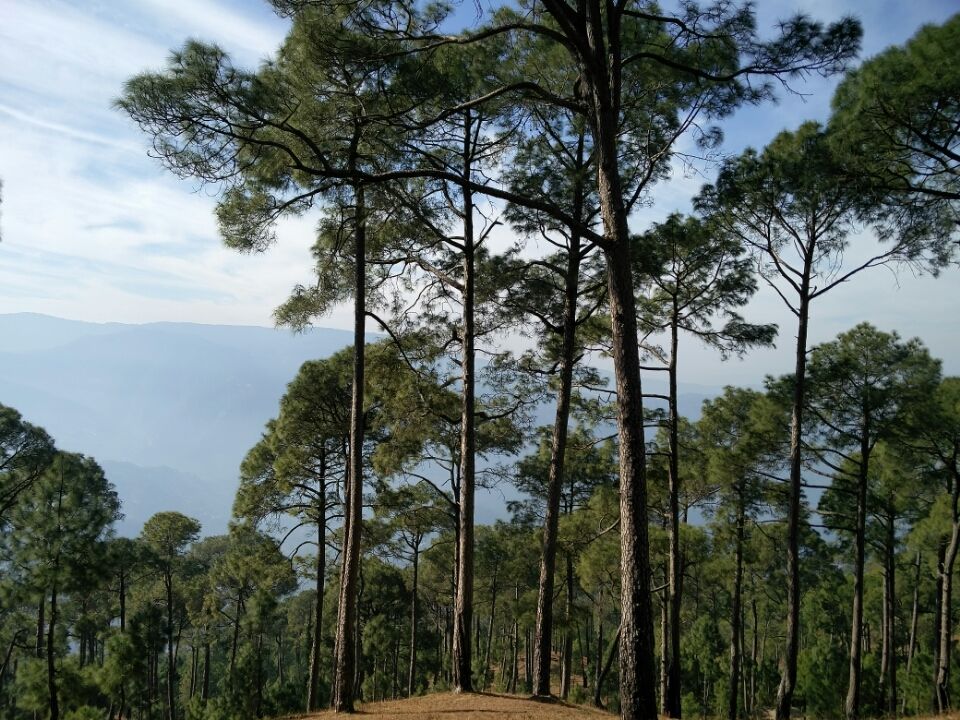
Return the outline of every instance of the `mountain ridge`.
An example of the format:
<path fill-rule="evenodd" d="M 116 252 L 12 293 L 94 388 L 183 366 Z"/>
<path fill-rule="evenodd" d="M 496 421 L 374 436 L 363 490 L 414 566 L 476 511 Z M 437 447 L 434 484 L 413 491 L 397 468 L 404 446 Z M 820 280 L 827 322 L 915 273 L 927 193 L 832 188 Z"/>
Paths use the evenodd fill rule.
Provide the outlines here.
<path fill-rule="evenodd" d="M 304 361 L 328 356 L 352 343 L 352 331 L 315 327 L 301 334 L 261 326 L 168 322 L 134 323 L 89 323 L 33 313 L 0 314 L 0 402 L 14 407 L 30 422 L 45 427 L 62 449 L 97 457 L 117 488 L 126 516 L 119 526 L 121 534 L 137 534 L 144 520 L 158 510 L 179 510 L 202 521 L 205 534 L 223 532 L 228 522 L 243 456 L 260 438 L 266 422 L 276 415 L 281 397 Z M 487 521 L 504 516 L 505 500 L 517 495 L 513 487 L 502 487 L 477 498 L 478 521 Z M 719 391 L 708 386 L 681 387 L 681 413 L 696 416 L 703 399 Z M 552 407 L 548 403 L 537 408 L 536 423 L 552 423 Z M 652 378 L 646 381 L 647 391 L 659 391 L 664 383 Z M 368 341 L 382 337 L 368 333 Z M 489 458 L 494 463 L 507 458 Z"/>

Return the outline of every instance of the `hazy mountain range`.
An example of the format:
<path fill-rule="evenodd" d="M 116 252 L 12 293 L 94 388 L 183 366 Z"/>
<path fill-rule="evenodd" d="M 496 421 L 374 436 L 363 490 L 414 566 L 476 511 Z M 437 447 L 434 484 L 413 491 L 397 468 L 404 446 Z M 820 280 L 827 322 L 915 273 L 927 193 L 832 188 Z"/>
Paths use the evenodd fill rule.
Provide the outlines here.
<path fill-rule="evenodd" d="M 131 324 L 79 322 L 35 314 L 0 314 L 0 402 L 18 409 L 27 420 L 47 428 L 60 448 L 97 457 L 120 494 L 125 515 L 119 531 L 135 535 L 148 517 L 159 510 L 177 510 L 200 519 L 206 533 L 222 532 L 228 522 L 241 459 L 259 438 L 265 423 L 274 416 L 285 387 L 305 360 L 327 356 L 351 343 L 351 332 L 318 327 L 299 336 L 287 330 L 248 326 L 229 326 L 170 323 Z M 695 414 L 704 398 L 715 393 L 712 388 L 684 388 L 681 412 Z M 505 513 L 500 495 L 478 498 L 478 513 L 483 521 Z M 653 381 L 647 381 L 651 393 L 664 391 Z M 544 422 L 549 416 L 549 408 L 543 408 Z"/>

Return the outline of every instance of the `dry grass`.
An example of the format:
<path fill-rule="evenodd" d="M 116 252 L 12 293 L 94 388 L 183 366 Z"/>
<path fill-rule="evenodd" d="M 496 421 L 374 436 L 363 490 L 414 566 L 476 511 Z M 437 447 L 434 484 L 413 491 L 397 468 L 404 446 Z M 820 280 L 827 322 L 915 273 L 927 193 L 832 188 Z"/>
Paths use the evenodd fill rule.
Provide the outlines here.
<path fill-rule="evenodd" d="M 558 702 L 542 702 L 519 696 L 483 693 L 436 693 L 402 700 L 361 704 L 356 714 L 366 720 L 388 720 L 394 718 L 416 718 L 420 720 L 611 720 L 612 714 L 595 709 Z M 327 711 L 302 718 L 333 718 L 334 713 Z"/>

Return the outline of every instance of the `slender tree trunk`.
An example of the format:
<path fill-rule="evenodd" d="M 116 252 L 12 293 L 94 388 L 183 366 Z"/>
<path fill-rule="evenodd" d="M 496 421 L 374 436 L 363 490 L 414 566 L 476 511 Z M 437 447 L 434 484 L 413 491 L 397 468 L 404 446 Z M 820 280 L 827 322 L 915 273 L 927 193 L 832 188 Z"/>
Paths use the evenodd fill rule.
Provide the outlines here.
<path fill-rule="evenodd" d="M 660 649 L 660 715 L 668 716 L 668 681 L 670 648 L 669 650 L 670 635 L 669 624 L 670 612 L 668 590 L 669 583 L 668 578 L 668 571 L 665 567 L 664 586 L 660 596 L 660 638 L 661 642 Z"/>
<path fill-rule="evenodd" d="M 498 590 L 498 579 L 499 563 L 496 563 L 494 568 L 491 591 L 491 605 L 489 621 L 487 632 L 486 643 L 483 666 L 482 686 L 481 690 L 486 690 L 489 683 L 490 673 L 490 661 L 496 613 L 496 609 Z"/>
<path fill-rule="evenodd" d="M 235 675 L 236 658 L 239 642 L 240 625 L 243 602 L 243 594 L 242 589 L 238 593 L 237 601 L 235 611 L 235 617 L 231 647 L 229 670 L 229 680 L 232 687 Z"/>
<path fill-rule="evenodd" d="M 739 493 L 736 521 L 735 569 L 731 605 L 731 635 L 727 719 L 736 720 L 738 713 L 738 699 L 741 671 L 742 613 L 741 606 L 743 571 L 743 554 L 745 515 L 745 501 L 742 495 L 744 489 L 740 488 Z"/>
<path fill-rule="evenodd" d="M 319 679 L 322 643 L 322 622 L 326 560 L 325 551 L 326 521 L 326 485 L 325 481 L 326 465 L 326 455 L 324 451 L 320 458 L 320 495 L 317 509 L 318 513 L 317 526 L 318 537 L 317 550 L 314 610 L 312 621 L 313 630 L 310 654 L 306 709 L 310 712 L 318 710 L 320 705 L 319 690 Z"/>
<path fill-rule="evenodd" d="M 55 582 L 50 592 L 50 612 L 48 633 L 46 645 L 47 679 L 49 702 L 49 720 L 59 720 L 60 711 L 59 707 L 58 688 L 56 676 L 56 670 L 55 631 L 58 618 L 57 595 L 57 587 Z"/>
<path fill-rule="evenodd" d="M 921 577 L 921 554 L 918 550 L 915 557 L 914 570 L 915 569 L 909 641 L 907 652 L 907 659 L 906 670 L 908 677 L 911 672 L 916 645 L 919 616 L 920 585 Z"/>
<path fill-rule="evenodd" d="M 583 632 L 581 634 L 581 627 L 579 621 L 577 624 L 577 640 L 578 650 L 577 655 L 581 676 L 581 686 L 585 689 L 589 687 L 588 667 L 586 661 L 587 655 L 589 651 L 589 617 Z"/>
<path fill-rule="evenodd" d="M 751 597 L 752 633 L 751 660 L 749 690 L 749 705 L 747 709 L 749 714 L 753 716 L 756 705 L 757 691 L 757 673 L 759 661 L 759 630 L 757 602 L 756 597 Z"/>
<path fill-rule="evenodd" d="M 572 555 L 566 551 L 565 556 L 566 571 L 565 616 L 565 627 L 563 638 L 563 650 L 562 654 L 560 695 L 562 699 L 566 700 L 569 694 L 571 681 L 572 667 L 572 654 L 573 650 L 572 633 L 574 588 L 573 565 Z"/>
<path fill-rule="evenodd" d="M 951 498 L 952 522 L 950 539 L 945 551 L 940 571 L 941 589 L 937 664 L 935 690 L 938 712 L 943 713 L 947 712 L 951 706 L 949 695 L 949 673 L 952 645 L 952 578 L 954 566 L 960 544 L 960 478 L 952 477 Z"/>
<path fill-rule="evenodd" d="M 166 632 L 167 646 L 167 714 L 168 720 L 175 720 L 176 716 L 176 705 L 175 707 L 177 682 L 176 673 L 176 663 L 174 653 L 173 622 L 173 581 L 171 571 L 168 567 L 165 577 L 165 581 L 167 612 Z"/>
<path fill-rule="evenodd" d="M 797 664 L 800 635 L 800 561 L 799 552 L 802 493 L 802 416 L 805 399 L 807 340 L 809 309 L 811 251 L 808 246 L 799 296 L 797 341 L 795 352 L 794 390 L 791 414 L 790 443 L 790 475 L 787 526 L 787 614 L 783 669 L 777 695 L 775 720 L 789 720 L 793 695 L 796 685 Z"/>
<path fill-rule="evenodd" d="M 508 662 L 508 657 L 510 649 L 509 644 L 509 639 L 505 629 L 502 627 L 499 632 L 500 644 L 499 684 L 501 688 L 507 688 L 507 679 L 506 675 Z"/>
<path fill-rule="evenodd" d="M 749 715 L 751 711 L 750 704 L 748 681 L 748 670 L 745 666 L 746 639 L 746 609 L 741 598 L 740 631 L 740 645 L 741 659 L 740 676 L 742 708 L 741 715 Z"/>
<path fill-rule="evenodd" d="M 45 615 L 46 597 L 42 592 L 38 607 L 36 635 L 36 655 L 39 659 L 44 657 L 45 636 L 46 626 Z"/>
<path fill-rule="evenodd" d="M 119 579 L 118 597 L 119 607 L 119 624 L 121 632 L 125 632 L 126 626 L 126 596 L 127 592 L 126 581 L 126 569 L 124 568 L 120 570 Z"/>
<path fill-rule="evenodd" d="M 210 678 L 211 646 L 209 640 L 206 640 L 204 644 L 204 664 L 201 694 L 201 699 L 204 706 L 209 698 Z"/>
<path fill-rule="evenodd" d="M 461 426 L 460 521 L 459 554 L 454 612 L 453 643 L 453 688 L 455 692 L 472 692 L 472 663 L 470 631 L 473 620 L 474 544 L 475 447 L 475 336 L 474 317 L 475 249 L 473 196 L 467 184 L 471 181 L 473 129 L 471 110 L 464 112 L 463 159 L 463 275 L 462 380 L 463 388 Z"/>
<path fill-rule="evenodd" d="M 5 652 L 3 661 L 0 665 L 0 690 L 2 690 L 12 655 L 15 648 L 22 635 L 22 631 L 13 634 Z"/>
<path fill-rule="evenodd" d="M 515 584 L 514 605 L 514 615 L 512 645 L 512 658 L 510 676 L 508 687 L 508 693 L 516 693 L 517 682 L 519 671 L 518 665 L 519 645 L 519 625 L 518 616 L 519 584 Z"/>
<path fill-rule="evenodd" d="M 414 548 L 412 563 L 412 586 L 410 620 L 411 625 L 410 634 L 410 644 L 407 686 L 407 696 L 412 697 L 416 688 L 417 631 L 418 615 L 418 590 L 419 568 L 419 542 Z"/>
<path fill-rule="evenodd" d="M 392 699 L 396 700 L 399 694 L 400 682 L 399 677 L 400 639 L 399 641 L 399 635 L 394 638 L 394 642 L 392 662 L 392 678 L 391 685 Z"/>
<path fill-rule="evenodd" d="M 613 659 L 621 638 L 621 631 L 619 628 L 612 641 L 605 660 L 597 676 L 597 680 L 595 686 L 593 702 L 595 707 L 599 708 L 603 708 L 602 699 L 602 690 L 604 683 L 612 665 Z"/>
<path fill-rule="evenodd" d="M 915 557 L 914 569 L 915 567 L 911 618 L 909 638 L 907 652 L 906 675 L 908 681 L 912 671 L 913 659 L 916 648 L 917 634 L 919 619 L 919 600 L 921 565 L 921 554 L 918 550 Z M 901 714 L 906 714 L 907 693 L 905 691 L 900 707 Z"/>
<path fill-rule="evenodd" d="M 931 706 L 934 712 L 938 711 L 939 704 L 937 690 L 938 684 L 937 680 L 940 666 L 941 626 L 943 615 L 942 609 L 943 593 L 943 569 L 948 541 L 944 539 L 938 544 L 937 553 L 937 566 L 938 570 L 936 579 L 935 598 L 933 644 L 933 668 Z"/>
<path fill-rule="evenodd" d="M 884 551 L 883 566 L 881 616 L 881 640 L 880 663 L 877 691 L 876 702 L 878 708 L 886 708 L 887 700 L 887 693 L 890 667 L 889 663 L 891 649 L 890 644 L 892 639 L 889 633 L 888 579 L 887 572 L 886 555 Z"/>
<path fill-rule="evenodd" d="M 349 518 L 344 544 L 334 658 L 333 707 L 336 712 L 354 712 L 354 683 L 357 661 L 355 650 L 357 605 L 361 541 L 364 419 L 364 381 L 366 305 L 365 300 L 366 213 L 364 187 L 357 184 L 355 190 L 354 247 L 354 352 L 350 436 L 349 477 L 349 493 L 346 499 L 345 517 Z"/>
<path fill-rule="evenodd" d="M 856 720 L 860 715 L 863 631 L 863 612 L 866 509 L 869 455 L 869 426 L 866 422 L 861 434 L 861 449 L 858 478 L 855 536 L 854 579 L 854 593 L 851 617 L 851 634 L 849 658 L 849 674 L 848 687 L 845 705 L 845 715 L 848 720 Z"/>
<path fill-rule="evenodd" d="M 896 595 L 895 580 L 896 571 L 895 566 L 896 539 L 895 532 L 895 509 L 888 506 L 885 520 L 884 597 L 884 610 L 883 655 L 881 665 L 881 691 L 878 698 L 880 707 L 884 707 L 891 716 L 895 716 L 897 711 L 897 692 L 896 633 L 895 610 Z"/>
<path fill-rule="evenodd" d="M 255 717 L 262 717 L 263 685 L 263 635 L 262 630 L 257 633 L 255 648 L 256 655 L 255 682 L 256 689 L 255 700 Z"/>
<path fill-rule="evenodd" d="M 189 698 L 193 700 L 193 695 L 197 688 L 197 665 L 200 654 L 200 650 L 192 645 L 190 647 L 190 687 Z"/>
<path fill-rule="evenodd" d="M 562 337 L 559 364 L 559 383 L 552 436 L 543 539 L 538 590 L 534 653 L 534 694 L 543 697 L 550 696 L 550 674 L 553 621 L 553 603 L 558 525 L 569 423 L 569 418 L 576 344 L 577 306 L 580 278 L 581 251 L 579 234 L 572 230 L 565 277 Z M 574 215 L 579 219 L 582 214 L 582 183 L 577 181 L 574 190 Z M 583 165 L 583 134 L 578 139 L 578 164 Z"/>
<path fill-rule="evenodd" d="M 668 421 L 669 443 L 669 518 L 668 539 L 669 543 L 668 580 L 669 651 L 667 657 L 667 688 L 664 712 L 671 718 L 681 718 L 680 617 L 682 584 L 682 560 L 680 546 L 680 501 L 681 483 L 679 473 L 679 418 L 677 380 L 678 342 L 678 315 L 677 298 L 674 294 L 671 316 L 671 346 L 668 370 L 669 380 L 669 416 Z"/>
<path fill-rule="evenodd" d="M 363 684 L 366 669 L 362 652 L 363 644 L 362 640 L 363 634 L 363 624 L 358 615 L 356 622 L 356 631 L 354 635 L 354 670 L 353 685 L 355 698 L 362 701 L 363 699 Z M 363 590 L 362 573 L 361 567 L 360 580 L 360 596 L 362 597 Z M 360 601 L 358 597 L 358 608 Z"/>
<path fill-rule="evenodd" d="M 524 637 L 524 688 L 527 693 L 532 692 L 532 665 L 531 638 L 531 634 L 530 630 L 525 630 Z"/>
<path fill-rule="evenodd" d="M 596 637 L 594 666 L 595 690 L 599 686 L 603 663 L 604 637 L 602 615 L 598 608 L 598 625 Z"/>

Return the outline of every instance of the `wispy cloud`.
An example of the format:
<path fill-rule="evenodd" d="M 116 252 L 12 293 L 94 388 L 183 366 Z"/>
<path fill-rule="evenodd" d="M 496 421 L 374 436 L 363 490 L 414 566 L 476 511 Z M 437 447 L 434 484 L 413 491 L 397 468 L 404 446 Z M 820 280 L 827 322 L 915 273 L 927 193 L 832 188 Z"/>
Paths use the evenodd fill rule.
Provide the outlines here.
<path fill-rule="evenodd" d="M 271 324 L 271 313 L 295 284 L 311 282 L 313 219 L 292 220 L 281 224 L 278 245 L 260 256 L 241 256 L 219 244 L 213 213 L 215 197 L 195 184 L 176 180 L 146 156 L 147 143 L 129 121 L 111 107 L 127 77 L 164 65 L 170 51 L 190 36 L 218 43 L 245 65 L 252 66 L 269 56 L 282 40 L 288 25 L 259 0 L 134 0 L 106 3 L 80 3 L 63 0 L 4 0 L 0 28 L 0 177 L 4 179 L 3 241 L 0 245 L 0 312 L 35 311 L 80 319 L 134 322 L 161 320 Z M 921 334 L 939 354 L 960 357 L 960 329 L 955 318 L 960 317 L 960 283 L 906 278 L 896 294 L 888 274 L 877 273 L 844 287 L 817 311 L 817 332 L 834 334 L 853 314 L 883 324 L 902 321 L 905 334 Z M 759 26 L 766 31 L 799 8 L 829 22 L 849 13 L 861 15 L 865 26 L 864 55 L 872 55 L 891 43 L 905 41 L 921 23 L 940 21 L 951 13 L 950 4 L 937 0 L 858 2 L 851 0 L 777 0 L 758 4 Z M 750 144 L 761 147 L 781 129 L 794 127 L 805 118 L 826 119 L 835 79 L 814 79 L 798 86 L 808 97 L 784 94 L 780 104 L 742 110 L 724 125 L 729 152 Z M 650 206 L 637 214 L 632 226 L 639 231 L 675 210 L 685 211 L 706 177 L 689 173 L 677 160 L 671 179 L 653 188 Z M 783 364 L 778 350 L 754 355 L 746 364 L 719 371 L 714 357 L 691 350 L 699 373 L 764 373 Z M 780 321 L 786 332 L 780 347 L 789 346 L 790 321 L 773 296 L 760 295 L 749 310 L 756 319 Z M 323 323 L 348 328 L 351 314 L 343 308 Z M 927 313 L 931 292 L 952 316 Z M 497 228 L 497 244 L 510 244 L 509 230 Z M 722 385 L 717 374 L 701 380 Z"/>
<path fill-rule="evenodd" d="M 124 151 L 138 153 L 142 152 L 142 147 L 131 140 L 129 141 L 118 140 L 109 136 L 83 131 L 22 112 L 12 107 L 0 103 L 0 112 L 18 122 L 51 133 L 68 137 L 89 144 L 105 146 Z"/>

